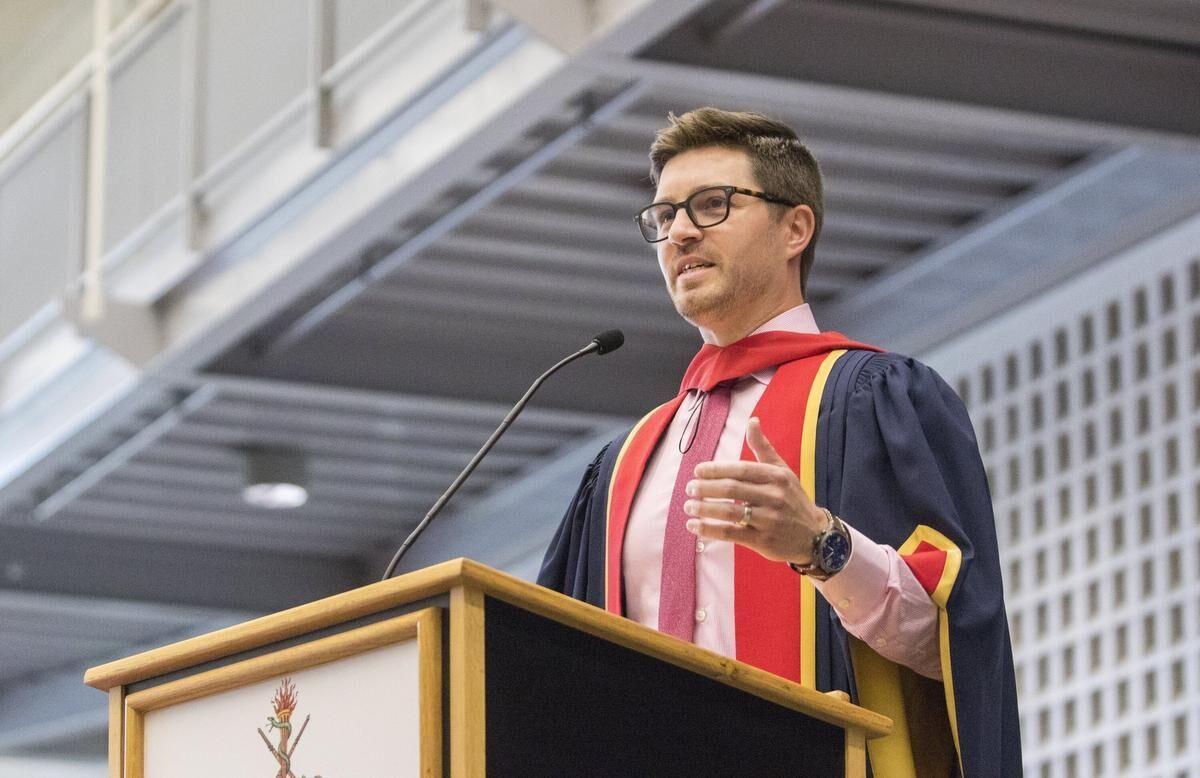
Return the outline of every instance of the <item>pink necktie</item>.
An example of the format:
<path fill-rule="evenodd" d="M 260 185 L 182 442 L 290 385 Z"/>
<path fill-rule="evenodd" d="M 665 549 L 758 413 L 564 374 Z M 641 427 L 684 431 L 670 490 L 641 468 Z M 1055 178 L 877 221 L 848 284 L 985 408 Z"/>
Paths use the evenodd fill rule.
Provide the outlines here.
<path fill-rule="evenodd" d="M 658 630 L 687 641 L 692 642 L 694 631 L 696 584 L 696 552 L 697 536 L 686 530 L 685 523 L 689 518 L 682 508 L 688 498 L 685 492 L 686 484 L 693 478 L 696 465 L 712 459 L 728 415 L 730 404 L 730 385 L 722 382 L 704 397 L 695 434 L 682 457 L 668 511 L 664 537 Z M 659 445 L 674 445 L 672 441 L 664 441 Z"/>

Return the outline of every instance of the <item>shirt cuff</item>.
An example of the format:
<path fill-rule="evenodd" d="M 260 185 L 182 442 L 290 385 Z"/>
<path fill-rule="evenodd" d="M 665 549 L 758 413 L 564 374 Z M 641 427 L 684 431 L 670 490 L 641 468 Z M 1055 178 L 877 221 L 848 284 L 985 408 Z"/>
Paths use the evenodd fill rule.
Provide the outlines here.
<path fill-rule="evenodd" d="M 841 571 L 824 581 L 810 578 L 814 586 L 832 606 L 844 625 L 850 629 L 870 618 L 887 589 L 890 576 L 890 560 L 884 548 L 843 521 L 851 537 L 852 547 L 851 557 Z"/>
<path fill-rule="evenodd" d="M 813 583 L 833 608 L 846 631 L 864 641 L 883 657 L 909 667 L 918 673 L 935 680 L 943 678 L 937 636 L 938 609 L 911 571 L 893 549 L 876 543 L 848 526 L 852 539 L 852 554 L 843 570 L 823 582 L 813 579 Z"/>

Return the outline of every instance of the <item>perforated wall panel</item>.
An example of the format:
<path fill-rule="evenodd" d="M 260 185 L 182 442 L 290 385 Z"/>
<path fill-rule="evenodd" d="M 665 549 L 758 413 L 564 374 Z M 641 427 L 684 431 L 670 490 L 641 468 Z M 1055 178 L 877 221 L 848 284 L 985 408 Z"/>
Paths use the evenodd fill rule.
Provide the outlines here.
<path fill-rule="evenodd" d="M 924 356 L 961 393 L 971 414 L 992 488 L 1018 678 L 1026 776 L 1200 776 L 1200 334 L 1200 218 L 1195 218 Z"/>

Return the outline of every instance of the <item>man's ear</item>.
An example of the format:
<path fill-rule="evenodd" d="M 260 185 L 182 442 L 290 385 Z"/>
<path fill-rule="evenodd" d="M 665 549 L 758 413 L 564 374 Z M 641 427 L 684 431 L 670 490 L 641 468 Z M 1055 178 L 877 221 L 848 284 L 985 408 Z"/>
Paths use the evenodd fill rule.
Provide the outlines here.
<path fill-rule="evenodd" d="M 786 245 L 788 255 L 794 257 L 799 255 L 811 242 L 815 228 L 815 216 L 810 206 L 806 205 L 799 205 L 791 208 L 785 218 L 785 226 L 787 230 Z"/>

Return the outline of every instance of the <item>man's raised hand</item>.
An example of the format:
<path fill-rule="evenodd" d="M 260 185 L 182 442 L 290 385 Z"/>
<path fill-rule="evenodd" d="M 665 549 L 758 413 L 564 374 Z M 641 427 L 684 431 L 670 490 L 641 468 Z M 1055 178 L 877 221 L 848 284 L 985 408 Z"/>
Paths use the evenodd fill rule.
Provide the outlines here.
<path fill-rule="evenodd" d="M 695 466 L 695 479 L 686 484 L 686 492 L 690 499 L 684 503 L 684 511 L 691 517 L 685 528 L 701 537 L 730 541 L 747 546 L 768 559 L 806 564 L 811 563 L 813 539 L 827 522 L 824 512 L 817 508 L 802 489 L 799 479 L 767 439 L 757 418 L 751 418 L 747 430 L 746 440 L 757 461 L 705 462 Z M 746 505 L 750 506 L 750 524 L 742 524 L 747 515 Z"/>

